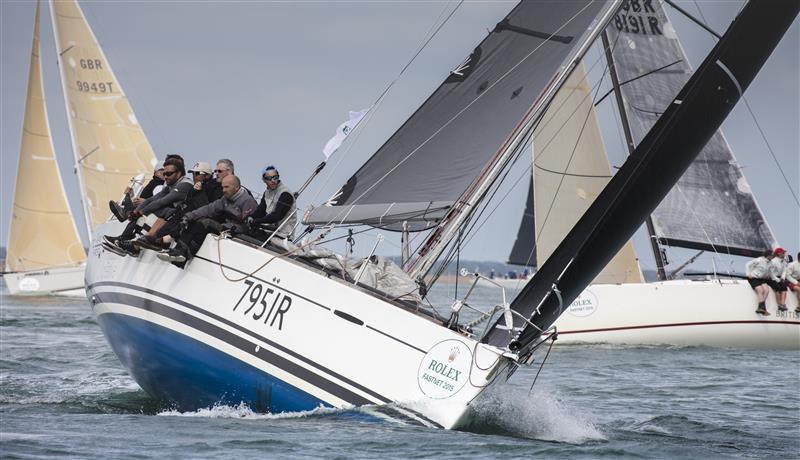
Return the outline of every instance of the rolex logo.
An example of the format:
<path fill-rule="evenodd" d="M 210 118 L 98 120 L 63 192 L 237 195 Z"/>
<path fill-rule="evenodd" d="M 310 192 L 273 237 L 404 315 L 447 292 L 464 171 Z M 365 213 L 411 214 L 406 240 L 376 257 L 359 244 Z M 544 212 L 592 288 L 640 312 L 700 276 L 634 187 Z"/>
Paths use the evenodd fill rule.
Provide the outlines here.
<path fill-rule="evenodd" d="M 448 358 L 448 362 L 451 363 L 456 359 L 460 352 L 458 348 L 454 346 L 450 351 Z"/>

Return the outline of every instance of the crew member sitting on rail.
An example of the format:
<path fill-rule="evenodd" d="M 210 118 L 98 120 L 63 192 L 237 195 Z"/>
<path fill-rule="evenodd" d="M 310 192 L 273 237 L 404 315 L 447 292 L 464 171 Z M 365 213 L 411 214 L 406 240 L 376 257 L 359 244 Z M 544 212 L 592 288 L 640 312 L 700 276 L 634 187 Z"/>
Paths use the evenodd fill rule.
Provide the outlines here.
<path fill-rule="evenodd" d="M 176 246 L 168 252 L 158 254 L 159 259 L 177 263 L 181 266 L 199 250 L 205 238 L 208 233 L 218 233 L 227 228 L 241 232 L 245 226 L 244 222 L 253 212 L 257 206 L 255 199 L 242 187 L 239 178 L 234 175 L 229 175 L 222 179 L 222 187 L 223 197 L 209 204 L 187 213 L 182 217 L 181 226 L 184 228 L 176 242 Z"/>
<path fill-rule="evenodd" d="M 266 184 L 266 188 L 256 209 L 247 220 L 250 235 L 263 240 L 267 238 L 274 232 L 277 237 L 291 239 L 296 225 L 296 206 L 294 194 L 282 183 L 278 170 L 273 166 L 267 166 L 262 171 L 262 180 Z"/>
<path fill-rule="evenodd" d="M 758 306 L 755 313 L 766 316 L 770 315 L 766 308 L 766 299 L 769 293 L 769 288 L 767 284 L 770 270 L 769 266 L 769 262 L 773 255 L 772 250 L 766 250 L 762 256 L 752 260 L 746 264 L 746 273 L 749 283 L 756 293 L 758 300 Z"/>
<path fill-rule="evenodd" d="M 769 263 L 769 277 L 767 284 L 776 292 L 776 299 L 778 307 L 778 311 L 786 311 L 787 309 L 785 304 L 787 295 L 787 286 L 783 278 L 787 265 L 785 258 L 786 253 L 785 249 L 779 247 L 773 250 L 773 256 Z"/>
<path fill-rule="evenodd" d="M 175 211 L 175 207 L 184 201 L 192 187 L 192 181 L 185 174 L 185 167 L 181 160 L 172 158 L 165 161 L 164 168 L 165 187 L 157 194 L 145 200 L 133 211 L 129 213 L 128 218 L 131 221 L 119 237 L 104 236 L 105 243 L 110 250 L 117 253 L 125 253 L 131 255 L 138 255 L 139 250 L 132 244 L 131 240 L 142 227 L 137 221 L 140 217 L 151 214 L 162 219 L 169 216 Z"/>
<path fill-rule="evenodd" d="M 177 206 L 176 211 L 169 216 L 164 224 L 160 226 L 154 225 L 148 233 L 133 241 L 135 247 L 160 251 L 169 245 L 164 242 L 164 236 L 179 234 L 181 219 L 186 212 L 192 211 L 215 201 L 223 196 L 221 184 L 213 178 L 210 164 L 206 162 L 197 162 L 189 171 L 193 176 L 193 187 L 188 193 L 184 202 Z"/>
<path fill-rule="evenodd" d="M 164 168 L 163 165 L 154 170 L 151 180 L 143 187 L 138 196 L 133 196 L 133 190 L 130 186 L 125 189 L 123 200 L 119 203 L 113 200 L 109 201 L 109 206 L 112 213 L 121 223 L 128 219 L 128 214 L 138 206 L 146 199 L 151 197 L 159 192 L 163 187 L 165 183 L 163 175 Z M 175 154 L 167 154 L 164 161 L 174 158 L 184 162 L 183 158 L 179 155 Z"/>
<path fill-rule="evenodd" d="M 798 252 L 796 260 L 788 264 L 784 273 L 784 278 L 788 289 L 792 291 L 797 297 L 798 305 L 795 310 L 795 313 L 800 313 L 800 252 Z"/>

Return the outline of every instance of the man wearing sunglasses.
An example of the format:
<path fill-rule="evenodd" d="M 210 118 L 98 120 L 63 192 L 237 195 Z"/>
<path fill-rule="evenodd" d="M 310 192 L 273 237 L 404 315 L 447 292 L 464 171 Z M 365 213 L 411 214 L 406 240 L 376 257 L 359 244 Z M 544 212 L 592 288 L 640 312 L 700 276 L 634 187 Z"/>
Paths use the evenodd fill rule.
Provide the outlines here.
<path fill-rule="evenodd" d="M 248 226 L 251 230 L 251 235 L 260 239 L 264 239 L 274 232 L 276 236 L 283 238 L 292 238 L 294 229 L 296 225 L 296 206 L 293 193 L 281 182 L 279 172 L 274 166 L 269 165 L 262 170 L 262 179 L 266 186 L 258 207 L 248 219 Z"/>
<path fill-rule="evenodd" d="M 152 178 L 141 190 L 138 196 L 133 196 L 133 191 L 131 187 L 126 188 L 122 202 L 118 203 L 113 200 L 109 201 L 109 206 L 112 213 L 121 223 L 128 219 L 128 214 L 138 206 L 146 199 L 151 197 L 159 192 L 164 186 L 165 181 L 163 175 L 164 168 L 163 165 L 154 170 Z M 179 155 L 175 154 L 167 154 L 164 160 L 177 159 L 183 162 L 183 158 Z"/>
<path fill-rule="evenodd" d="M 105 242 L 130 255 L 138 255 L 139 250 L 132 244 L 131 240 L 143 225 L 137 222 L 140 217 L 151 214 L 158 218 L 152 225 L 150 231 L 155 232 L 164 224 L 165 220 L 174 212 L 177 205 L 184 202 L 188 194 L 192 190 L 193 184 L 192 180 L 185 175 L 185 168 L 183 162 L 174 158 L 164 161 L 164 175 L 165 186 L 160 192 L 145 200 L 133 211 L 128 216 L 130 223 L 119 237 L 104 236 Z"/>
<path fill-rule="evenodd" d="M 181 218 L 186 213 L 199 208 L 217 200 L 223 196 L 222 185 L 213 179 L 211 166 L 206 162 L 197 162 L 189 171 L 192 175 L 193 187 L 189 192 L 184 202 L 178 204 L 175 212 L 166 217 L 166 222 L 160 226 L 158 220 L 147 234 L 133 241 L 133 245 L 139 248 L 158 250 L 164 249 L 165 243 L 164 237 L 169 235 L 176 239 L 179 234 Z"/>

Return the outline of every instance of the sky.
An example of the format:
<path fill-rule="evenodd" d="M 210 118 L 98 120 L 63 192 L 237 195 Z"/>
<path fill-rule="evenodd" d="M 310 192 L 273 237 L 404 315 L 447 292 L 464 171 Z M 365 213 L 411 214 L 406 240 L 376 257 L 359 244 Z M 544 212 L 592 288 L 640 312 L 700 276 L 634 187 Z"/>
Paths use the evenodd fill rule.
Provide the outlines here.
<path fill-rule="evenodd" d="M 443 11 L 450 11 L 456 3 L 372 1 L 342 2 L 85 1 L 80 4 L 159 159 L 170 153 L 180 153 L 188 163 L 233 158 L 238 174 L 251 190 L 263 190 L 259 172 L 265 165 L 275 164 L 288 187 L 297 189 L 323 158 L 321 149 L 350 111 L 369 107 L 398 76 Z M 722 128 L 779 243 L 795 254 L 800 248 L 800 212 L 789 188 L 798 196 L 800 169 L 800 63 L 800 33 L 797 19 L 745 95 L 790 185 L 784 181 L 748 110 L 740 102 Z M 299 200 L 300 207 L 323 203 L 388 138 L 485 36 L 488 30 L 514 6 L 512 2 L 465 2 L 395 84 L 358 136 L 349 139 Z M 6 243 L 20 139 L 35 5 L 34 1 L 0 1 L 0 244 Z M 77 182 L 72 170 L 73 159 L 48 9 L 44 4 L 41 42 L 46 99 L 54 143 L 69 201 L 83 231 Z M 505 260 L 512 245 L 527 193 L 521 185 L 500 204 L 491 221 L 462 251 L 462 257 L 477 260 Z M 714 43 L 711 36 L 667 6 L 691 63 L 696 67 Z M 742 4 L 737 1 L 678 2 L 685 9 L 704 18 L 721 35 Z M 399 255 L 397 235 L 388 234 L 377 253 Z M 375 231 L 357 239 L 357 253 L 372 249 Z M 640 256 L 648 252 L 646 238 L 641 231 L 634 240 Z M 621 146 L 609 147 L 612 164 L 621 164 Z M 616 127 L 603 126 L 607 140 L 616 137 Z M 671 250 L 676 262 L 690 254 Z M 641 256 L 642 267 L 654 266 L 649 257 Z M 337 243 L 332 249 L 344 250 L 344 243 Z"/>

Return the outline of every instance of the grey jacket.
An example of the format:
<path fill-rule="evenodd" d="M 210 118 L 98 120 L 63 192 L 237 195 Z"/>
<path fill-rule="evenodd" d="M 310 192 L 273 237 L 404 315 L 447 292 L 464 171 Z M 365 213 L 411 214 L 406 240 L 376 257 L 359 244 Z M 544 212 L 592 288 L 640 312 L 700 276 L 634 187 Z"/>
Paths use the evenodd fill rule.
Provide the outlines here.
<path fill-rule="evenodd" d="M 189 220 L 196 220 L 202 218 L 210 218 L 222 222 L 229 222 L 238 224 L 243 223 L 246 218 L 254 211 L 257 206 L 255 199 L 243 187 L 230 199 L 223 197 L 184 215 Z"/>
<path fill-rule="evenodd" d="M 168 206 L 174 206 L 185 201 L 186 197 L 193 188 L 193 183 L 192 179 L 185 174 L 177 183 L 171 186 L 164 186 L 160 192 L 145 200 L 136 209 L 143 214 L 148 214 Z"/>

